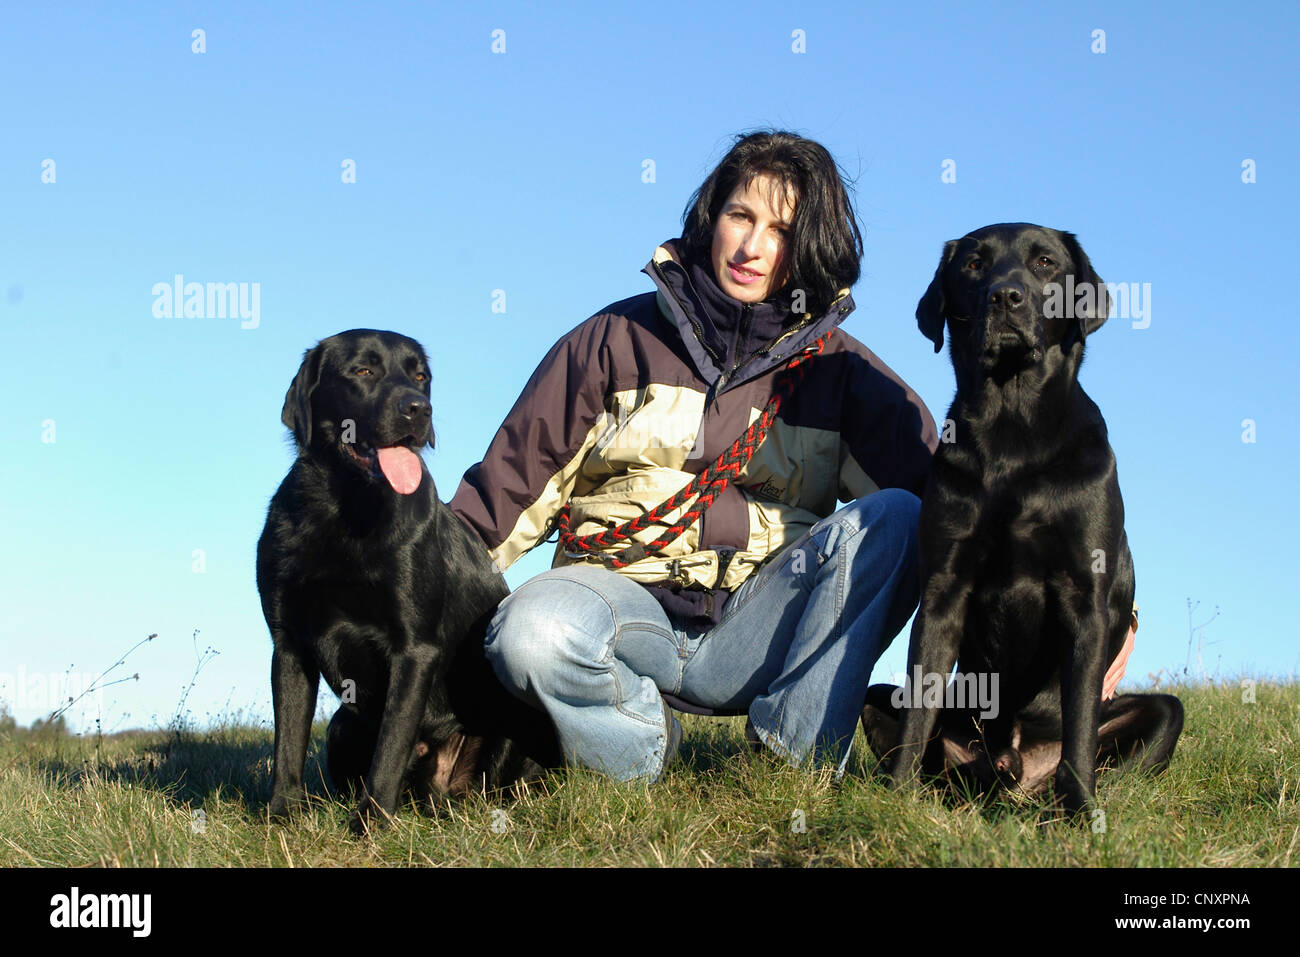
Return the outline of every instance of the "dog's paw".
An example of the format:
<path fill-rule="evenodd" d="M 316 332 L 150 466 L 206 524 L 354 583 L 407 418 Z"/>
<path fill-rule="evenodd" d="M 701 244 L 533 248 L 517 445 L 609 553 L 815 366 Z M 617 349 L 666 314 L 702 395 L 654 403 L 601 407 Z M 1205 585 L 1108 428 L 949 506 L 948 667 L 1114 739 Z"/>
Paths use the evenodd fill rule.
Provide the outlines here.
<path fill-rule="evenodd" d="M 267 809 L 270 820 L 282 823 L 286 821 L 300 810 L 301 806 L 305 803 L 305 792 L 300 790 L 296 792 L 280 793 L 273 795 Z"/>
<path fill-rule="evenodd" d="M 1065 768 L 1061 766 L 1056 773 L 1053 790 L 1055 806 L 1066 812 L 1067 816 L 1075 823 L 1086 824 L 1093 820 L 1097 805 L 1091 789 L 1087 787 Z"/>
<path fill-rule="evenodd" d="M 924 765 L 924 749 L 913 745 L 901 744 L 893 749 L 890 765 L 890 786 L 896 792 L 913 792 L 919 790 L 926 772 Z"/>
<path fill-rule="evenodd" d="M 391 815 L 381 807 L 372 798 L 366 797 L 349 818 L 348 827 L 353 834 L 359 836 L 365 836 L 385 826 L 391 819 Z"/>
<path fill-rule="evenodd" d="M 889 786 L 893 791 L 901 793 L 915 793 L 921 789 L 922 781 L 920 762 L 909 762 L 905 765 L 896 758 L 890 771 Z"/>

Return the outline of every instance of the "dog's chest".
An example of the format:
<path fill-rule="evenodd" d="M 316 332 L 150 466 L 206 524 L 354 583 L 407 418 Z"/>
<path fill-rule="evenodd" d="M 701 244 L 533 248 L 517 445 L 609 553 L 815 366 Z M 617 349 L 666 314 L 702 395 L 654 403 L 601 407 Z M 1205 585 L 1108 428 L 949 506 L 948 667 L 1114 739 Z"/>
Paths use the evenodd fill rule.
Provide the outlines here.
<path fill-rule="evenodd" d="M 1058 468 L 1015 468 L 1002 461 L 989 467 L 969 449 L 953 447 L 940 449 L 933 502 L 928 501 L 922 533 L 931 569 L 941 564 L 968 585 L 958 658 L 963 671 L 999 673 L 1007 703 L 1019 707 L 1049 682 L 1058 667 L 1063 608 L 1071 604 L 1087 566 L 1079 559 L 1085 547 L 1080 527 L 1087 515 L 1077 508 L 1062 507 L 1071 484 Z"/>
<path fill-rule="evenodd" d="M 941 540 L 944 550 L 958 549 L 966 578 L 1001 585 L 1027 578 L 1043 579 L 1066 548 L 1070 529 L 1062 527 L 1059 509 L 1053 507 L 1054 498 L 1051 477 L 1021 473 L 1000 474 L 984 472 L 973 481 L 951 482 L 928 517 L 932 539 Z"/>
<path fill-rule="evenodd" d="M 1002 476 L 981 473 L 978 481 L 950 482 L 927 517 L 927 538 L 933 561 L 951 562 L 951 570 L 970 585 L 963 649 L 977 650 L 997 661 L 1040 642 L 1054 576 L 1058 573 L 1068 531 L 1062 528 L 1052 508 L 1049 482 L 1041 477 L 1025 474 Z"/>
<path fill-rule="evenodd" d="M 340 645 L 358 649 L 372 649 L 375 655 L 396 653 L 417 637 L 431 640 L 432 636 L 412 636 L 413 623 L 436 620 L 437 594 L 425 577 L 418 574 L 419 552 L 410 542 L 399 545 L 369 537 L 356 537 L 334 522 L 320 521 L 283 529 L 276 550 L 288 627 L 298 639 L 317 647 Z"/>

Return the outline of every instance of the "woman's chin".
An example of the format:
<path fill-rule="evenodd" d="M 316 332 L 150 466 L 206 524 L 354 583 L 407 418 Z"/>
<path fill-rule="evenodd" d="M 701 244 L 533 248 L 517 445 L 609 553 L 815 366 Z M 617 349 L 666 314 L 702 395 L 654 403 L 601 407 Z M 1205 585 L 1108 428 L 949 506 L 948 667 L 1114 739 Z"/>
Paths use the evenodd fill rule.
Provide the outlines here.
<path fill-rule="evenodd" d="M 744 284 L 738 283 L 727 277 L 719 285 L 722 290 L 732 298 L 745 303 L 754 304 L 764 301 L 767 294 L 767 282 L 758 282 L 750 284 Z"/>

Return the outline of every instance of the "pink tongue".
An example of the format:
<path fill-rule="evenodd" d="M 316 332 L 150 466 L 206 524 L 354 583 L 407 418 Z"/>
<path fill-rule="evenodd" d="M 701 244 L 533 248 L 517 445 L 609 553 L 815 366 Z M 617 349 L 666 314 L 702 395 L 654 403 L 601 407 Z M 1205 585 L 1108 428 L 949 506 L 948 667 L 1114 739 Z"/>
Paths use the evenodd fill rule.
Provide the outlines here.
<path fill-rule="evenodd" d="M 377 454 L 380 468 L 394 490 L 400 494 L 406 495 L 415 492 L 421 483 L 422 473 L 420 458 L 408 448 L 399 446 L 378 449 Z"/>

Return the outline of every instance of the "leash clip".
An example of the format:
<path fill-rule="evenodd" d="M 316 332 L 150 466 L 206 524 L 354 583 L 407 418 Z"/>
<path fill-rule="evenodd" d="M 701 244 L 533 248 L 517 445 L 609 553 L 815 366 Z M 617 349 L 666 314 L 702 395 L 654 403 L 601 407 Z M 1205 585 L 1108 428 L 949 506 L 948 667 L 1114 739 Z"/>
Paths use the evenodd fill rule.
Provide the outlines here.
<path fill-rule="evenodd" d="M 611 571 L 616 571 L 617 569 L 644 559 L 647 554 L 644 544 L 635 541 L 633 544 L 614 553 L 602 553 L 597 556 L 604 566 Z"/>

